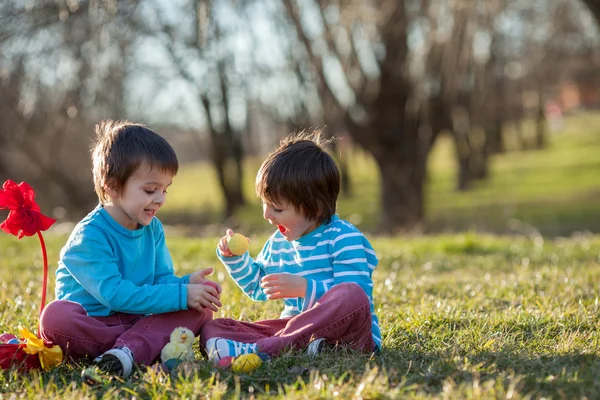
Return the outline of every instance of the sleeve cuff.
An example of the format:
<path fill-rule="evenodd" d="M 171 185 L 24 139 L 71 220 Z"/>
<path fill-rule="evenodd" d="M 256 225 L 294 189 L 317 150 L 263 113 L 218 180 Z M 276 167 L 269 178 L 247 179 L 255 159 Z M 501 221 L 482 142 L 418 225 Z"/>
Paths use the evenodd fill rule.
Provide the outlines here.
<path fill-rule="evenodd" d="M 180 286 L 179 284 L 180 290 L 180 310 L 186 310 L 188 309 L 187 304 L 187 284 L 181 284 Z M 188 275 L 188 279 L 189 281 L 189 277 Z"/>
<path fill-rule="evenodd" d="M 310 309 L 314 304 L 319 297 L 317 291 L 317 283 L 315 280 L 307 279 L 307 287 L 305 297 L 303 300 L 303 304 L 302 311 Z"/>

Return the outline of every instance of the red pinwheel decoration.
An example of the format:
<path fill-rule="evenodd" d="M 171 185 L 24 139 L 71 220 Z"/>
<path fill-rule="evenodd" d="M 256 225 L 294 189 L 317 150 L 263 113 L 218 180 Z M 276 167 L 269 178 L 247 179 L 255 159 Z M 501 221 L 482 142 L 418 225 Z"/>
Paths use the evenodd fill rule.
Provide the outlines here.
<path fill-rule="evenodd" d="M 16 236 L 20 239 L 24 236 L 32 236 L 37 233 L 41 245 L 44 264 L 44 273 L 40 314 L 45 305 L 46 289 L 48 266 L 46 248 L 41 232 L 48 229 L 56 220 L 46 216 L 40 212 L 40 208 L 34 201 L 35 193 L 29 184 L 22 182 L 18 185 L 11 180 L 7 180 L 0 191 L 0 210 L 9 210 L 9 214 L 5 221 L 0 224 L 0 229 L 8 233 Z"/>

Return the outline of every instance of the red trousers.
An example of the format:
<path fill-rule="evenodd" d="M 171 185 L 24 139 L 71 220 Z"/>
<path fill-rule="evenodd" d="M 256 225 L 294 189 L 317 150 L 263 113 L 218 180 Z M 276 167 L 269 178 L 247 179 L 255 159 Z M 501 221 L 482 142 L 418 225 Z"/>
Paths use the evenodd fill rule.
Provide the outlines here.
<path fill-rule="evenodd" d="M 68 301 L 56 300 L 46 306 L 41 316 L 40 323 L 41 337 L 60 346 L 66 356 L 75 359 L 86 357 L 94 358 L 108 350 L 114 347 L 128 347 L 132 352 L 136 363 L 150 365 L 159 358 L 162 349 L 169 341 L 171 332 L 178 327 L 186 327 L 197 335 L 204 324 L 212 318 L 212 310 L 201 312 L 194 310 L 189 310 L 145 316 L 132 314 L 118 313 L 105 317 L 90 317 L 80 304 Z"/>
<path fill-rule="evenodd" d="M 304 349 L 313 338 L 325 338 L 329 343 L 346 345 L 357 350 L 369 352 L 374 351 L 375 344 L 372 338 L 370 303 L 368 298 L 360 286 L 354 283 L 342 283 L 335 286 L 321 297 L 312 308 L 293 317 L 253 322 L 244 322 L 233 319 L 221 318 L 206 322 L 201 329 L 200 340 L 203 347 L 208 339 L 216 337 L 225 338 L 246 343 L 256 343 L 259 351 L 272 355 L 276 355 L 287 348 Z"/>

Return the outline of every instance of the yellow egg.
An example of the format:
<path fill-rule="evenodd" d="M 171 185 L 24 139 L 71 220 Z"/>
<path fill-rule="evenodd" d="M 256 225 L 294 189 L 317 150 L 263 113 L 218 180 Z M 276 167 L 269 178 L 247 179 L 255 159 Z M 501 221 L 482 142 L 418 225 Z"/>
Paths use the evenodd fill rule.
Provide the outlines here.
<path fill-rule="evenodd" d="M 248 250 L 249 244 L 247 239 L 243 234 L 236 233 L 227 239 L 227 243 L 230 251 L 235 255 L 242 255 Z"/>
<path fill-rule="evenodd" d="M 232 368 L 233 372 L 238 373 L 242 372 L 243 373 L 248 373 L 254 371 L 262 365 L 262 359 L 256 354 L 246 354 L 238 357 L 233 360 L 232 364 Z"/>

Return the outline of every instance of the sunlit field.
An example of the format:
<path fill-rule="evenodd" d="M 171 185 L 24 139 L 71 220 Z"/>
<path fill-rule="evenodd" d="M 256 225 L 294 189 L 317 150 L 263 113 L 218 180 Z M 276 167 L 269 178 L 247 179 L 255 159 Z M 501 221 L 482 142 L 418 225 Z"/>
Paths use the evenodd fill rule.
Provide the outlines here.
<path fill-rule="evenodd" d="M 381 260 L 374 276 L 374 292 L 383 331 L 384 347 L 382 354 L 372 357 L 344 350 L 327 352 L 313 359 L 298 351 L 287 353 L 251 374 L 237 374 L 212 368 L 204 361 L 198 361 L 198 371 L 189 377 L 175 373 L 168 377 L 141 370 L 124 382 L 115 381 L 90 389 L 81 382 L 80 373 L 87 363 L 63 366 L 46 373 L 20 373 L 14 370 L 0 374 L 0 393 L 7 398 L 34 398 L 41 399 L 92 398 L 270 398 L 289 399 L 340 398 L 563 398 L 595 397 L 600 390 L 600 349 L 598 283 L 600 279 L 600 237 L 585 235 L 547 241 L 522 237 L 500 237 L 470 234 L 456 234 L 418 238 L 373 238 L 372 242 Z M 1 262 L 0 330 L 14 332 L 19 324 L 35 329 L 40 293 L 41 263 L 37 241 L 33 238 L 17 239 L 4 234 L 0 239 Z M 187 273 L 201 267 L 217 267 L 216 277 L 224 286 L 220 316 L 249 319 L 277 317 L 280 303 L 258 304 L 244 297 L 217 263 L 214 253 L 215 238 L 187 238 L 171 235 L 168 242 L 179 273 Z M 50 258 L 55 260 L 65 237 L 48 235 Z M 251 253 L 256 254 L 264 237 L 256 237 L 251 246 Z"/>
<path fill-rule="evenodd" d="M 449 232 L 471 230 L 498 233 L 529 233 L 538 231 L 545 235 L 568 235 L 575 231 L 600 232 L 600 114 L 582 114 L 566 118 L 564 131 L 549 133 L 548 149 L 542 150 L 515 151 L 514 131 L 507 126 L 506 139 L 509 152 L 492 157 L 489 179 L 478 182 L 467 192 L 456 192 L 456 169 L 453 144 L 448 136 L 441 136 L 430 157 L 429 179 L 426 188 L 426 231 L 431 232 Z M 254 179 L 261 160 L 247 160 L 245 171 L 245 190 L 249 204 L 237 212 L 232 220 L 224 221 L 222 217 L 222 199 L 214 173 L 208 164 L 184 165 L 169 192 L 168 203 L 162 211 L 162 220 L 169 222 L 192 222 L 210 224 L 216 229 L 226 226 L 239 226 L 248 233 L 261 232 L 270 228 L 263 220 L 259 204 L 254 193 Z M 342 155 L 349 160 L 352 194 L 341 198 L 338 209 L 340 216 L 349 219 L 366 232 L 375 232 L 378 220 L 379 204 L 378 174 L 373 160 L 357 148 L 342 147 Z M 524 129 L 526 134 L 534 129 L 526 125 Z"/>
<path fill-rule="evenodd" d="M 591 232 L 600 232 L 600 127 L 600 115 L 583 115 L 569 120 L 565 131 L 550 136 L 550 147 L 543 151 L 512 152 L 494 157 L 491 178 L 467 193 L 456 193 L 451 143 L 443 137 L 432 154 L 428 198 L 429 235 L 388 237 L 376 236 L 377 176 L 372 161 L 357 149 L 352 150 L 352 178 L 355 196 L 340 199 L 339 213 L 365 229 L 381 261 L 374 274 L 374 294 L 383 334 L 383 352 L 375 357 L 341 349 L 310 358 L 301 351 L 289 351 L 248 375 L 214 368 L 201 358 L 196 342 L 197 368 L 190 376 L 176 371 L 167 377 L 141 368 L 129 379 L 109 381 L 92 389 L 81 382 L 81 372 L 88 362 L 63 365 L 49 372 L 19 372 L 14 369 L 0 373 L 0 399 L 38 399 L 123 398 L 148 399 L 235 398 L 316 399 L 321 398 L 408 399 L 483 398 L 537 399 L 546 398 L 596 398 L 600 392 L 600 332 L 599 327 L 600 237 Z M 246 190 L 252 202 L 228 222 L 219 217 L 220 198 L 210 168 L 202 165 L 184 165 L 169 193 L 169 204 L 159 217 L 168 222 L 193 221 L 201 228 L 167 227 L 167 241 L 179 275 L 211 266 L 224 288 L 219 316 L 254 320 L 278 317 L 280 302 L 256 303 L 243 296 L 217 260 L 214 249 L 224 226 L 238 226 L 251 237 L 250 252 L 256 256 L 271 228 L 261 220 L 260 207 L 253 196 L 252 182 L 259 160 L 248 161 Z M 41 256 L 37 237 L 16 238 L 0 232 L 0 332 L 16 333 L 19 325 L 35 330 L 37 326 L 42 274 Z M 51 267 L 48 298 L 53 299 L 54 273 L 60 249 L 68 237 L 55 231 L 45 233 Z"/>

